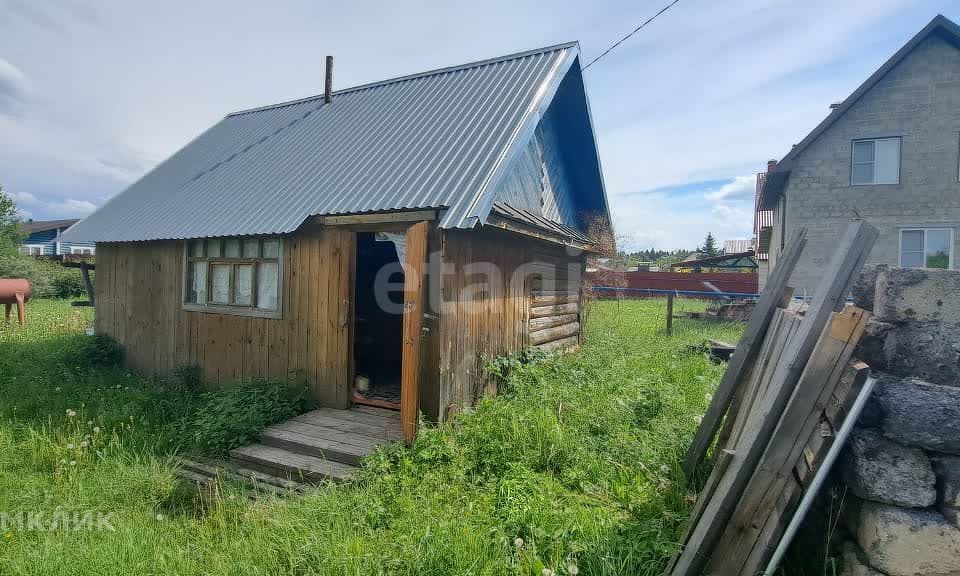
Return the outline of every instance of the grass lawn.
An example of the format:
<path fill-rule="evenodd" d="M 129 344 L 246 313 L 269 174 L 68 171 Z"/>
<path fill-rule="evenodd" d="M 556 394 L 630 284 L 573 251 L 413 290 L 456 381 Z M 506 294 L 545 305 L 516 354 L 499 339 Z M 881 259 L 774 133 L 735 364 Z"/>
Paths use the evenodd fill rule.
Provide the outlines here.
<path fill-rule="evenodd" d="M 678 464 L 723 369 L 687 347 L 711 337 L 735 342 L 743 326 L 688 319 L 676 320 L 672 337 L 665 334 L 663 300 L 594 303 L 586 323 L 586 344 L 581 352 L 513 368 L 497 398 L 488 398 L 449 425 L 423 430 L 413 448 L 388 447 L 367 459 L 361 478 L 348 485 L 323 485 L 297 497 L 247 499 L 239 487 L 229 486 L 201 501 L 176 482 L 172 471 L 178 454 L 191 449 L 189 425 L 205 397 L 168 382 L 147 379 L 89 357 L 84 328 L 90 324 L 90 312 L 59 301 L 37 301 L 28 305 L 28 328 L 0 325 L 0 574 L 418 574 L 540 574 L 547 567 L 557 574 L 659 574 L 674 549 L 691 502 Z M 109 529 L 70 530 L 87 513 L 108 514 Z M 703 306 L 680 300 L 678 310 Z M 43 520 L 30 527 L 30 514 Z"/>

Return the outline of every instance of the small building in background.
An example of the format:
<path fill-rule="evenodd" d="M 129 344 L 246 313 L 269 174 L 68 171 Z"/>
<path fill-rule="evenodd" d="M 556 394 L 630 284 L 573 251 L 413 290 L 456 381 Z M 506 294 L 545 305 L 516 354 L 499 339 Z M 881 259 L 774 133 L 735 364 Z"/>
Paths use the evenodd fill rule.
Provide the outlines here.
<path fill-rule="evenodd" d="M 758 283 L 759 291 L 763 290 L 770 271 L 769 259 L 770 245 L 774 221 L 774 211 L 769 209 L 761 209 L 761 198 L 767 172 L 761 172 L 756 175 L 756 186 L 754 220 L 754 233 L 755 259 L 757 263 Z M 768 171 L 776 166 L 776 160 L 769 160 L 768 165 Z"/>
<path fill-rule="evenodd" d="M 95 244 L 91 242 L 74 241 L 64 242 L 61 235 L 69 228 L 79 220 L 77 219 L 64 219 L 60 220 L 32 221 L 21 223 L 21 231 L 26 236 L 21 245 L 21 253 L 36 256 L 54 257 L 66 255 L 91 256 L 95 254 Z"/>
<path fill-rule="evenodd" d="M 754 248 L 752 239 L 733 239 L 724 241 L 723 254 L 731 254 L 742 253 L 750 251 Z"/>

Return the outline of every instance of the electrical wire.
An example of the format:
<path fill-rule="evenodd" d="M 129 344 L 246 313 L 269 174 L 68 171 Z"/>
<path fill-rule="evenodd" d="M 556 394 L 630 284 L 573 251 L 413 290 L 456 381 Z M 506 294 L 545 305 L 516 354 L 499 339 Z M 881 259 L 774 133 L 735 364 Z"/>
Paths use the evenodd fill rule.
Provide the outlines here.
<path fill-rule="evenodd" d="M 679 2 L 679 0 L 674 0 L 667 5 L 628 34 L 616 42 L 582 68 L 584 71 L 616 48 L 621 44 L 637 33 L 642 29 Z"/>

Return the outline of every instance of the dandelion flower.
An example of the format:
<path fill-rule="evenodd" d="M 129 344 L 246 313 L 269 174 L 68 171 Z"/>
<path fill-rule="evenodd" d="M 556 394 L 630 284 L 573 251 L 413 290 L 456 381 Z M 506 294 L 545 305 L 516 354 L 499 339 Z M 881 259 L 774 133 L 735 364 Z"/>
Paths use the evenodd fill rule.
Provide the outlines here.
<path fill-rule="evenodd" d="M 69 463 L 70 466 L 76 466 L 77 462 L 75 460 L 71 460 Z"/>
<path fill-rule="evenodd" d="M 57 386 L 55 389 L 55 392 L 59 392 L 61 391 L 61 387 Z"/>
<path fill-rule="evenodd" d="M 163 514 L 158 513 L 156 516 L 156 520 L 161 521 L 163 521 L 165 518 Z"/>
<path fill-rule="evenodd" d="M 666 474 L 670 472 L 670 469 L 667 465 L 663 464 L 665 465 L 661 465 L 660 470 L 662 473 Z"/>
<path fill-rule="evenodd" d="M 72 450 L 75 448 L 74 444 L 70 443 L 69 442 L 66 446 L 66 447 L 68 450 Z"/>
<path fill-rule="evenodd" d="M 702 415 L 696 415 L 698 416 L 694 416 L 693 419 L 695 422 L 698 425 L 702 423 Z"/>
<path fill-rule="evenodd" d="M 88 426 L 92 426 L 94 422 L 92 421 L 94 420 L 88 420 L 87 423 Z"/>
<path fill-rule="evenodd" d="M 541 576 L 554 576 L 554 572 L 549 568 L 543 568 L 541 571 Z"/>
<path fill-rule="evenodd" d="M 522 538 L 518 537 L 514 539 L 513 543 L 514 547 L 518 549 L 523 547 L 522 546 L 524 545 L 524 541 Z"/>
<path fill-rule="evenodd" d="M 66 411 L 66 415 L 71 418 L 75 417 L 76 416 L 76 412 L 75 411 L 71 409 L 67 409 Z"/>
<path fill-rule="evenodd" d="M 705 393 L 704 397 L 705 399 L 708 403 L 711 402 L 713 397 L 711 393 Z"/>
<path fill-rule="evenodd" d="M 85 440 L 84 440 L 79 443 L 80 448 L 84 448 L 88 447 L 88 442 Z"/>
<path fill-rule="evenodd" d="M 570 564 L 567 568 L 567 572 L 572 576 L 577 576 L 579 572 L 578 566 L 575 564 Z"/>
<path fill-rule="evenodd" d="M 94 433 L 98 433 L 100 432 L 100 428 L 98 427 L 94 427 L 93 430 Z"/>

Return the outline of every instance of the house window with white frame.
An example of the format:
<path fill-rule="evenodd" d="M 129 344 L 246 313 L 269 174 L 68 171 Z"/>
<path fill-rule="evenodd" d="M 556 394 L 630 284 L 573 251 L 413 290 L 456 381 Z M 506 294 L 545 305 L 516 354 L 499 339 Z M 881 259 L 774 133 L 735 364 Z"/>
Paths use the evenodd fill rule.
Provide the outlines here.
<path fill-rule="evenodd" d="M 936 268 L 949 269 L 953 268 L 953 230 L 949 228 L 917 228 L 913 229 L 901 229 L 900 234 L 900 246 L 899 265 L 903 267 L 924 268 Z"/>
<path fill-rule="evenodd" d="M 282 239 L 276 237 L 256 238 L 229 237 L 225 238 L 190 240 L 186 248 L 186 269 L 184 293 L 185 308 L 226 313 L 279 317 L 280 312 Z"/>
<path fill-rule="evenodd" d="M 44 253 L 44 246 L 40 245 L 22 245 L 20 249 L 21 253 L 26 255 L 37 256 L 42 256 Z"/>
<path fill-rule="evenodd" d="M 85 247 L 71 246 L 70 251 L 71 255 L 94 255 L 94 250 L 90 247 Z"/>
<path fill-rule="evenodd" d="M 852 185 L 899 184 L 900 167 L 900 147 L 901 141 L 899 137 L 890 138 L 855 140 L 852 147 L 851 180 Z"/>

